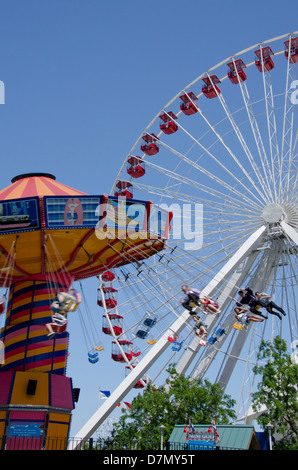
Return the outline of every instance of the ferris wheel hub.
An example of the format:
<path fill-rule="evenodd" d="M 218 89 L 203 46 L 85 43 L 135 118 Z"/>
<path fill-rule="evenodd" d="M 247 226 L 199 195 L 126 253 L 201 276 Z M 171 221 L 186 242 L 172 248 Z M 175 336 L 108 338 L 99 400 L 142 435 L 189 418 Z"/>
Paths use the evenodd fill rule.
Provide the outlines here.
<path fill-rule="evenodd" d="M 280 205 L 276 203 L 272 203 L 264 207 L 262 215 L 264 221 L 271 224 L 280 222 L 285 219 L 286 215 L 284 210 Z"/>

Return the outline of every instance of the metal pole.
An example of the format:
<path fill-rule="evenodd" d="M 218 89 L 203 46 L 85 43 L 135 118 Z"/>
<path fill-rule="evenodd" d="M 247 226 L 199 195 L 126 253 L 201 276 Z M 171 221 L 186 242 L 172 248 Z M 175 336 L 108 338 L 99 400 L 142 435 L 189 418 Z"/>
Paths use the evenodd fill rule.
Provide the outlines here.
<path fill-rule="evenodd" d="M 271 431 L 273 427 L 274 426 L 270 423 L 269 422 L 266 426 L 267 430 L 268 428 L 269 442 L 269 450 L 272 450 L 272 431 Z"/>
<path fill-rule="evenodd" d="M 161 442 L 160 447 L 162 451 L 163 449 L 163 438 L 165 426 L 163 425 L 160 426 L 161 434 Z"/>

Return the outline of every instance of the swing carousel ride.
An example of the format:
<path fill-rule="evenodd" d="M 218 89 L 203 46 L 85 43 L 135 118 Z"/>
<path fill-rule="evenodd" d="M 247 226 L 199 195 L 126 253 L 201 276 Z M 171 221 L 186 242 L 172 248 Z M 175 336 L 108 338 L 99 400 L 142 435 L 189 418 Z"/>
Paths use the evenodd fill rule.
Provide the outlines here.
<path fill-rule="evenodd" d="M 153 243 L 155 253 L 163 249 L 165 241 L 163 236 L 167 230 L 170 215 L 162 211 L 165 223 L 163 233 L 158 236 L 154 230 L 153 212 L 162 213 L 153 204 L 138 200 L 138 208 L 142 213 L 142 223 L 138 224 L 139 239 L 127 238 L 130 229 L 129 204 L 125 215 L 118 212 L 118 198 L 101 195 L 91 196 L 56 182 L 54 175 L 42 174 L 26 174 L 13 178 L 12 184 L 0 192 L 0 249 L 1 253 L 0 276 L 1 287 L 9 290 L 6 308 L 6 319 L 0 337 L 4 350 L 4 357 L 0 369 L 1 385 L 0 389 L 1 409 L 0 414 L 2 447 L 6 449 L 15 448 L 50 449 L 56 437 L 68 439 L 71 414 L 77 392 L 73 389 L 71 378 L 65 377 L 68 352 L 67 320 L 62 325 L 53 320 L 53 301 L 61 295 L 67 293 L 73 282 L 104 273 L 107 267 L 122 266 L 136 259 L 140 261 L 151 255 Z M 76 302 L 72 302 L 72 308 L 66 307 L 69 312 L 77 309 Z M 107 299 L 104 304 L 110 308 L 114 305 Z M 47 327 L 50 323 L 54 331 L 50 335 Z M 4 314 L 5 296 L 1 305 Z M 111 295 L 111 289 L 105 289 L 105 293 Z M 89 359 L 94 360 L 90 351 Z M 100 351 L 100 343 L 96 347 Z"/>
<path fill-rule="evenodd" d="M 262 339 L 271 341 L 279 334 L 294 351 L 297 344 L 297 310 L 296 306 L 298 226 L 297 205 L 297 93 L 298 31 L 260 43 L 233 55 L 200 75 L 173 98 L 155 117 L 140 136 L 125 159 L 115 179 L 110 196 L 89 196 L 57 183 L 51 176 L 21 176 L 0 194 L 5 216 L 15 215 L 13 203 L 22 201 L 20 214 L 30 216 L 22 227 L 6 221 L 1 233 L 2 287 L 9 287 L 9 299 L 6 310 L 6 323 L 1 335 L 5 345 L 5 363 L 0 370 L 0 374 L 7 374 L 5 398 L 7 407 L 2 416 L 3 432 L 13 422 L 14 404 L 29 403 L 25 385 L 13 385 L 13 394 L 9 393 L 16 374 L 23 374 L 27 384 L 29 375 L 47 372 L 53 391 L 47 396 L 47 432 L 42 437 L 51 436 L 51 412 L 55 413 L 56 388 L 64 381 L 68 332 L 63 332 L 48 341 L 44 325 L 50 316 L 50 303 L 59 288 L 69 288 L 73 282 L 94 276 L 99 280 L 97 306 L 101 316 L 101 337 L 111 338 L 111 360 L 114 366 L 123 369 L 124 378 L 77 434 L 79 448 L 82 439 L 91 437 L 132 388 L 144 389 L 149 381 L 157 385 L 165 380 L 168 364 L 175 364 L 178 374 L 186 373 L 195 378 L 205 377 L 220 384 L 221 388 L 234 397 L 237 391 L 237 416 L 247 421 L 256 383 L 253 367 L 258 363 L 257 353 Z M 239 290 L 246 287 L 270 294 L 270 299 L 284 310 L 285 315 L 274 314 L 264 306 L 259 308 L 259 322 L 235 320 L 235 301 L 240 301 Z M 181 304 L 183 284 L 200 290 L 200 303 L 192 307 L 204 331 L 201 337 L 195 334 L 193 317 Z M 102 343 L 100 339 L 90 349 L 87 360 L 95 367 L 101 364 Z M 71 405 L 62 404 L 69 417 Z"/>

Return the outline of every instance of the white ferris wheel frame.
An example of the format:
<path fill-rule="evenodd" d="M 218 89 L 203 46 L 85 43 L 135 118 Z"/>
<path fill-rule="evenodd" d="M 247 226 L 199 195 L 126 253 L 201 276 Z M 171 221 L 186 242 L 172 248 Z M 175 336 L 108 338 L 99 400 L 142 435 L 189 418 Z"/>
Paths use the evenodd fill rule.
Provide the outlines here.
<path fill-rule="evenodd" d="M 218 94 L 219 99 L 252 167 L 260 184 L 265 185 L 267 189 L 266 196 L 266 203 L 269 210 L 266 222 L 244 241 L 237 250 L 202 290 L 202 295 L 211 296 L 215 289 L 223 286 L 219 299 L 219 303 L 224 309 L 235 285 L 240 285 L 246 277 L 259 251 L 263 249 L 274 207 L 281 198 L 283 194 L 273 194 L 269 180 L 264 180 L 260 173 L 236 123 L 232 114 L 229 110 L 222 95 Z M 270 163 L 266 155 L 260 131 L 251 106 L 249 94 L 245 82 L 239 82 L 243 99 L 257 146 L 260 160 L 264 170 L 264 176 L 268 174 L 266 170 L 271 167 L 272 176 L 278 166 L 282 167 L 282 160 L 288 157 L 290 166 L 293 151 L 297 144 L 298 137 L 293 135 L 293 109 L 288 102 L 290 86 L 290 82 L 294 79 L 288 58 L 286 82 L 285 104 L 284 108 L 281 153 L 278 148 L 277 129 L 272 99 L 273 93 L 269 74 L 262 73 L 270 148 Z M 168 336 L 176 337 L 190 321 L 190 313 L 186 310 L 178 316 L 163 335 L 142 359 L 132 368 L 129 360 L 125 359 L 131 369 L 130 373 L 81 429 L 75 438 L 73 448 L 80 448 L 83 440 L 92 436 L 96 430 L 105 420 L 117 405 L 127 394 L 138 380 L 142 380 L 152 365 L 163 353 L 169 345 Z M 224 390 L 229 380 L 249 332 L 250 325 L 246 332 L 238 336 L 218 380 Z M 258 266 L 255 276 L 258 280 L 258 286 L 265 290 L 268 286 L 273 275 L 272 258 L 276 261 L 280 255 L 277 241 L 273 246 L 269 257 L 264 258 L 264 263 Z M 204 375 L 228 335 L 221 336 L 216 346 L 210 346 L 208 353 L 193 370 L 192 377 L 196 378 Z M 198 338 L 194 337 L 175 368 L 180 375 L 185 372 L 193 361 L 200 347 Z M 274 225 L 279 227 L 283 235 L 298 247 L 298 235 L 296 227 L 289 225 L 287 219 L 274 220 Z M 243 53 L 258 48 L 262 51 L 261 47 L 274 41 L 290 37 L 298 33 L 283 35 L 255 45 L 225 60 L 208 70 L 207 74 L 210 78 L 212 71 L 229 60 L 233 61 Z M 291 197 L 295 198 L 295 188 L 290 187 L 293 182 L 289 177 L 289 173 L 284 174 L 280 171 L 280 179 L 279 192 L 284 187 Z M 163 112 L 183 93 L 187 93 L 188 89 L 205 75 L 202 74 L 174 97 L 159 113 Z M 149 129 L 157 118 L 156 116 L 150 123 L 136 142 L 129 154 L 130 156 L 142 137 Z M 233 321 L 230 316 L 223 325 L 225 330 L 228 334 L 233 326 Z M 214 155 L 197 140 L 190 136 L 201 149 L 214 159 Z M 206 321 L 208 328 L 212 328 L 216 318 L 210 314 Z M 146 186 L 146 191 L 162 195 L 162 191 L 152 187 Z M 208 122 L 211 129 L 218 139 L 226 146 L 217 130 Z M 126 164 L 126 158 L 116 178 L 112 191 Z M 177 177 L 169 170 L 162 168 L 163 172 L 171 178 Z M 124 358 L 126 357 L 115 335 L 114 337 Z M 241 165 L 236 156 L 227 148 L 232 158 L 237 160 L 237 164 Z M 243 168 L 247 181 L 251 180 L 250 174 Z M 148 166 L 157 169 L 157 165 L 148 161 Z M 206 121 L 206 116 L 197 108 L 202 118 Z M 264 195 L 257 191 L 260 197 L 264 200 Z M 237 180 L 237 184 L 243 185 L 242 180 Z M 142 190 L 142 185 L 138 183 L 138 187 Z M 204 189 L 203 185 L 197 184 Z"/>

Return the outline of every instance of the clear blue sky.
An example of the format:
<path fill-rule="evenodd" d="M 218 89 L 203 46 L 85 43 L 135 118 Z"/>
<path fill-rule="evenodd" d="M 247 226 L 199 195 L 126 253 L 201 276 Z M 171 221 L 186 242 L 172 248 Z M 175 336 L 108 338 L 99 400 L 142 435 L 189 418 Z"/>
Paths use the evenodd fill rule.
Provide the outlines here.
<path fill-rule="evenodd" d="M 186 85 L 206 70 L 225 58 L 251 45 L 298 29 L 297 18 L 297 3 L 293 0 L 253 0 L 238 3 L 233 0 L 205 2 L 197 0 L 172 1 L 112 0 L 0 0 L 0 79 L 5 85 L 5 104 L 0 106 L 0 155 L 1 161 L 0 188 L 9 185 L 12 177 L 22 173 L 37 171 L 54 173 L 58 181 L 91 194 L 101 194 L 109 192 L 121 164 L 142 131 L 163 106 Z M 119 380 L 119 376 L 107 380 L 108 363 L 96 369 L 92 366 L 87 369 L 79 361 L 74 364 L 70 355 L 69 375 L 74 376 L 74 386 L 81 388 L 81 401 L 74 413 L 71 435 L 75 434 L 101 403 L 97 400 L 97 388 L 113 389 Z M 81 346 L 71 342 L 74 349 Z"/>

